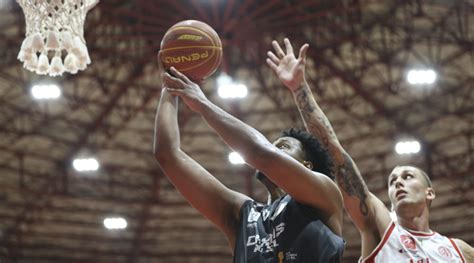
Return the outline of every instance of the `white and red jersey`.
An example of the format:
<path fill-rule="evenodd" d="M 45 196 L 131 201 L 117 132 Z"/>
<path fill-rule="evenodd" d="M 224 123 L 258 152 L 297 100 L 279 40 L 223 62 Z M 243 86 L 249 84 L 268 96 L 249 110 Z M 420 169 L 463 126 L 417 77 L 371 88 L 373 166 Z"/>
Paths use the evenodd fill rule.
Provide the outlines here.
<path fill-rule="evenodd" d="M 385 232 L 381 241 L 371 254 L 364 259 L 360 259 L 358 263 L 384 263 L 388 262 L 405 263 L 466 263 L 461 251 L 453 240 L 432 231 L 428 233 L 412 231 L 405 228 L 394 222 L 392 222 Z"/>

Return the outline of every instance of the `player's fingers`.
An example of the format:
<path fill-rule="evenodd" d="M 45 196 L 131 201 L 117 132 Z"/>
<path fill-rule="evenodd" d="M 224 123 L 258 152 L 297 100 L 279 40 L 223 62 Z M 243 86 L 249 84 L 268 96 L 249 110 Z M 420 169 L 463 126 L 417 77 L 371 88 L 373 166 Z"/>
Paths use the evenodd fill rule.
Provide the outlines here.
<path fill-rule="evenodd" d="M 267 58 L 266 61 L 267 65 L 275 72 L 277 71 L 278 67 L 271 59 Z"/>
<path fill-rule="evenodd" d="M 166 90 L 168 92 L 173 95 L 177 96 L 181 96 L 185 94 L 184 90 L 180 89 L 172 88 L 167 87 Z"/>
<path fill-rule="evenodd" d="M 276 54 L 280 59 L 284 57 L 285 55 L 285 54 L 281 48 L 277 41 L 273 40 L 272 43 L 272 45 L 275 50 Z"/>
<path fill-rule="evenodd" d="M 278 59 L 276 55 L 273 52 L 269 51 L 268 50 L 267 55 L 272 62 L 276 64 L 279 64 L 280 63 L 280 59 Z"/>
<path fill-rule="evenodd" d="M 286 39 L 285 37 L 284 42 L 286 49 L 286 54 L 294 54 L 293 48 L 289 39 L 287 37 Z"/>
<path fill-rule="evenodd" d="M 176 68 L 172 67 L 170 69 L 173 74 L 174 75 L 178 78 L 182 80 L 185 83 L 190 84 L 192 83 L 187 76 L 186 76 L 182 73 L 177 70 Z"/>
<path fill-rule="evenodd" d="M 300 49 L 298 59 L 304 62 L 306 59 L 307 49 L 308 51 L 309 46 L 308 44 L 304 44 Z"/>
<path fill-rule="evenodd" d="M 172 75 L 168 72 L 164 72 L 164 79 L 165 81 L 176 82 L 178 79 Z"/>
<path fill-rule="evenodd" d="M 163 80 L 166 85 L 166 86 L 176 88 L 184 88 L 186 85 L 186 83 L 182 80 L 172 75 L 167 72 L 165 72 L 164 75 Z"/>

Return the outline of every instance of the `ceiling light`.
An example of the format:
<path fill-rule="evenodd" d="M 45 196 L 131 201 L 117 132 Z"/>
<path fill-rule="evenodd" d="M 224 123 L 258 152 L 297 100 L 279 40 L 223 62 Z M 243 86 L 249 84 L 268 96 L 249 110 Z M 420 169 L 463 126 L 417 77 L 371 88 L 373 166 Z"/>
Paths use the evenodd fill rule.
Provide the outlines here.
<path fill-rule="evenodd" d="M 103 222 L 104 226 L 108 229 L 125 229 L 127 226 L 127 222 L 124 218 L 118 217 L 109 218 L 105 218 Z"/>
<path fill-rule="evenodd" d="M 232 84 L 232 78 L 228 75 L 224 73 L 220 74 L 217 78 L 217 82 L 218 86 L 227 85 Z"/>
<path fill-rule="evenodd" d="M 73 162 L 73 168 L 80 172 L 94 171 L 98 170 L 99 166 L 99 165 L 98 161 L 94 158 L 87 158 L 83 159 L 75 159 Z"/>
<path fill-rule="evenodd" d="M 60 97 L 61 93 L 61 91 L 57 85 L 51 84 L 49 85 L 34 85 L 31 89 L 31 93 L 34 98 L 39 100 L 46 99 L 56 99 Z"/>
<path fill-rule="evenodd" d="M 433 84 L 436 80 L 437 77 L 436 72 L 430 69 L 426 69 L 428 70 L 410 70 L 407 75 L 407 80 L 410 84 L 415 85 L 420 85 Z"/>
<path fill-rule="evenodd" d="M 219 86 L 218 89 L 218 93 L 220 97 L 226 99 L 239 98 L 243 98 L 247 96 L 248 91 L 247 87 L 243 84 L 229 84 L 231 85 Z"/>
<path fill-rule="evenodd" d="M 229 161 L 233 164 L 244 164 L 245 162 L 241 155 L 236 152 L 231 152 L 228 157 Z"/>
<path fill-rule="evenodd" d="M 395 147 L 396 152 L 401 155 L 404 154 L 412 154 L 417 153 L 420 151 L 421 147 L 420 143 L 418 141 L 414 140 L 415 141 L 405 141 L 397 142 L 396 146 Z"/>
<path fill-rule="evenodd" d="M 229 76 L 225 74 L 221 74 L 217 79 L 218 89 L 218 95 L 222 98 L 228 99 L 237 98 L 243 98 L 247 96 L 248 92 L 246 85 L 238 83 L 233 82 L 232 78 Z"/>

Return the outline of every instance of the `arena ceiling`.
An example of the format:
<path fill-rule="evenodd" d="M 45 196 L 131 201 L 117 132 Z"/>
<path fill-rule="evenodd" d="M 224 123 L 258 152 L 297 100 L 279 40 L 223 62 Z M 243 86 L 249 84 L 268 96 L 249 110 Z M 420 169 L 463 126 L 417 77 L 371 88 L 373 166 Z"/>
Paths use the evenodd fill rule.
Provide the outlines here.
<path fill-rule="evenodd" d="M 372 191 L 386 201 L 386 177 L 395 165 L 408 163 L 420 166 L 432 176 L 437 194 L 431 213 L 431 227 L 440 233 L 474 243 L 474 193 L 472 189 L 474 182 L 474 52 L 473 37 L 474 5 L 472 1 L 438 0 L 385 1 L 365 0 L 314 1 L 292 0 L 222 0 L 132 1 L 104 0 L 89 13 L 85 27 L 85 37 L 93 63 L 81 73 L 54 78 L 40 76 L 25 70 L 16 58 L 25 33 L 24 15 L 14 0 L 2 0 L 0 4 L 0 203 L 0 261 L 8 262 L 232 262 L 232 255 L 224 236 L 187 204 L 161 172 L 152 155 L 154 117 L 160 91 L 155 58 L 163 34 L 174 23 L 187 19 L 201 20 L 215 28 L 223 41 L 224 57 L 220 70 L 248 86 L 249 95 L 243 100 L 224 100 L 217 96 L 215 78 L 208 79 L 203 88 L 210 99 L 272 139 L 289 126 L 303 127 L 300 117 L 289 93 L 275 78 L 264 62 L 272 39 L 290 38 L 296 46 L 310 43 L 307 77 L 318 101 L 332 123 L 343 145 L 354 158 Z M 261 200 L 266 198 L 265 191 L 254 178 L 251 167 L 231 165 L 226 158 L 230 150 L 206 125 L 200 117 L 181 106 L 179 119 L 183 149 L 229 187 Z M 406 72 L 412 68 L 433 68 L 438 74 L 437 82 L 432 86 L 414 87 L 406 82 Z M 61 87 L 62 98 L 47 102 L 34 100 L 30 94 L 31 86 L 38 83 L 55 83 Z M 347 241 L 344 262 L 356 262 L 360 249 L 359 234 L 347 219 L 343 233 Z M 100 162 L 99 172 L 83 175 L 71 168 L 72 158 L 94 155 Z M 419 154 L 407 156 L 396 155 L 394 144 L 405 137 L 420 140 L 423 149 Z M 121 231 L 106 230 L 101 223 L 106 216 L 123 216 L 128 222 L 128 227 Z"/>

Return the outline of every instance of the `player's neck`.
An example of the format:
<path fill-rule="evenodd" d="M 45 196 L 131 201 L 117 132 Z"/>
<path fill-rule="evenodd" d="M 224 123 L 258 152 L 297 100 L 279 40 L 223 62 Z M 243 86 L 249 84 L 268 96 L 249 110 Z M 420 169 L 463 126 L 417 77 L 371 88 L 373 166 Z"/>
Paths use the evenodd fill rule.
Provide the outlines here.
<path fill-rule="evenodd" d="M 430 230 L 429 225 L 429 210 L 425 207 L 421 213 L 415 214 L 397 214 L 398 219 L 398 223 L 405 228 L 409 229 L 410 230 L 428 233 L 432 231 Z"/>
<path fill-rule="evenodd" d="M 281 188 L 277 187 L 272 187 L 271 190 L 268 186 L 267 188 L 269 192 L 269 197 L 268 197 L 270 202 L 268 203 L 272 203 L 273 202 L 277 199 L 284 195 L 285 193 Z"/>
<path fill-rule="evenodd" d="M 282 189 L 272 182 L 265 177 L 259 180 L 262 182 L 267 189 L 268 193 L 268 196 L 267 203 L 271 203 L 285 194 L 285 193 Z"/>

